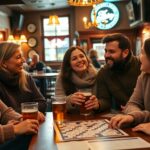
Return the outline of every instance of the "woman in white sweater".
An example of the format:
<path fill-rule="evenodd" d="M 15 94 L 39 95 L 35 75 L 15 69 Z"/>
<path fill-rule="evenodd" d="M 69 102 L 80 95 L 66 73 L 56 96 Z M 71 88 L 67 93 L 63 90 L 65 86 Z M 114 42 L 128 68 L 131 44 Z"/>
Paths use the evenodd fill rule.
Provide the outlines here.
<path fill-rule="evenodd" d="M 142 51 L 140 56 L 141 66 L 141 70 L 142 72 L 137 81 L 137 83 L 133 93 L 130 99 L 125 108 L 124 113 L 127 115 L 118 115 L 112 118 L 110 122 L 110 126 L 113 128 L 119 128 L 125 125 L 130 125 L 128 124 L 136 125 L 138 125 L 132 129 L 134 130 L 132 131 L 142 131 L 148 134 L 150 134 L 150 123 L 146 123 L 146 122 L 150 122 L 150 90 L 149 92 L 150 88 L 150 38 L 146 40 L 142 49 Z M 142 123 L 144 123 L 139 125 L 136 124 Z"/>
<path fill-rule="evenodd" d="M 96 80 L 97 71 L 90 62 L 85 53 L 84 50 L 77 46 L 78 47 L 70 47 L 65 53 L 62 65 L 61 71 L 57 79 L 55 89 L 55 95 L 58 96 L 66 96 L 67 104 L 67 111 L 70 112 L 77 112 L 79 111 L 79 107 L 85 100 L 85 99 L 84 95 L 80 92 L 79 93 L 79 89 L 87 88 L 91 88 L 92 92 L 94 89 L 94 84 Z M 85 103 L 85 106 L 87 110 L 98 110 L 99 108 L 99 102 L 96 96 L 92 95 L 89 100 Z"/>

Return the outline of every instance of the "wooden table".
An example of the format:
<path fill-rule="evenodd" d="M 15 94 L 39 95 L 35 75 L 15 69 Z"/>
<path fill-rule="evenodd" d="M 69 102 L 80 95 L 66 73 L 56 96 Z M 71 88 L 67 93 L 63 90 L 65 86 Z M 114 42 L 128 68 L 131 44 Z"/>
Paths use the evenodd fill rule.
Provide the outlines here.
<path fill-rule="evenodd" d="M 55 79 L 56 81 L 56 76 L 57 78 L 58 73 L 46 73 L 40 72 L 42 73 L 30 73 L 30 74 L 32 77 L 40 80 L 41 84 L 40 90 L 44 97 L 46 97 L 47 86 L 47 82 L 45 81 L 49 81 L 50 84 L 52 80 Z M 49 85 L 50 87 L 52 86 L 50 85 Z"/>
<path fill-rule="evenodd" d="M 57 138 L 54 132 L 53 125 L 53 117 L 51 112 L 48 112 L 46 115 L 46 121 L 40 125 L 40 127 L 38 135 L 34 135 L 31 141 L 29 148 L 29 150 L 57 150 L 57 147 L 55 141 L 57 141 Z M 74 120 L 97 119 L 102 119 L 101 114 L 98 114 L 94 116 L 88 116 L 86 119 L 84 116 L 76 115 L 66 115 L 65 118 L 67 120 Z M 150 137 L 147 135 L 143 133 L 136 132 L 132 132 L 131 129 L 124 129 L 124 131 L 130 135 L 132 137 L 137 137 L 137 136 L 142 138 L 149 142 L 150 142 Z M 139 150 L 147 150 L 143 148 Z"/>

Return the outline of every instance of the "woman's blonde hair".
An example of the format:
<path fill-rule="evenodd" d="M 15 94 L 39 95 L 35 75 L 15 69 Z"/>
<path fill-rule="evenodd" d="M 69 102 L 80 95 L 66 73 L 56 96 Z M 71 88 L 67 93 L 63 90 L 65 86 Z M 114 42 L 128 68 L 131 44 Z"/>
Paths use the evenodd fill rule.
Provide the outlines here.
<path fill-rule="evenodd" d="M 17 43 L 7 42 L 1 42 L 0 45 L 0 70 L 5 70 L 3 71 L 7 72 L 9 71 L 5 68 L 4 67 L 3 63 L 6 59 L 7 60 L 12 57 L 12 56 L 15 52 L 16 50 L 20 48 L 20 45 L 16 44 Z M 24 70 L 23 69 L 19 75 L 19 86 L 21 90 L 26 91 L 30 91 L 28 87 L 27 76 L 28 73 Z"/>

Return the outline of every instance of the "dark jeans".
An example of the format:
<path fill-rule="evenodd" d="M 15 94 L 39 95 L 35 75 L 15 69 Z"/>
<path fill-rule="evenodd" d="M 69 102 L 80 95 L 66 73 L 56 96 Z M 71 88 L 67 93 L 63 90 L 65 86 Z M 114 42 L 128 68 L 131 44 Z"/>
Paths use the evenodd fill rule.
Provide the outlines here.
<path fill-rule="evenodd" d="M 32 137 L 31 135 L 20 135 L 22 136 L 18 136 L 15 138 L 5 142 L 4 144 L 0 144 L 0 150 L 28 150 L 28 147 Z"/>

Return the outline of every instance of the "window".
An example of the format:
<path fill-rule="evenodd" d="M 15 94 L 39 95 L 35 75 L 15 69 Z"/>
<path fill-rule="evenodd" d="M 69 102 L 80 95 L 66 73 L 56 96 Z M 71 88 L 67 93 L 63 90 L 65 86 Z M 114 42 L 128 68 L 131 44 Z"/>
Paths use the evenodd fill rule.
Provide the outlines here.
<path fill-rule="evenodd" d="M 93 43 L 93 49 L 94 49 L 98 52 L 99 60 L 105 60 L 104 56 L 105 52 L 105 44 L 101 43 Z"/>
<path fill-rule="evenodd" d="M 98 54 L 98 59 L 102 61 L 106 60 L 105 59 L 104 57 L 105 51 L 105 44 L 103 43 L 101 43 L 101 38 L 96 38 L 98 39 L 93 38 L 95 39 L 91 39 L 92 44 L 93 46 L 93 50 L 94 48 L 97 52 Z"/>
<path fill-rule="evenodd" d="M 60 25 L 48 25 L 48 18 L 44 18 L 43 21 L 43 28 L 44 34 L 43 32 L 44 38 L 44 57 L 45 61 L 62 61 L 63 59 L 64 54 L 69 47 L 69 17 L 59 17 Z"/>

